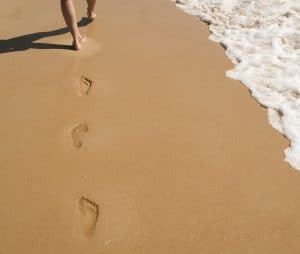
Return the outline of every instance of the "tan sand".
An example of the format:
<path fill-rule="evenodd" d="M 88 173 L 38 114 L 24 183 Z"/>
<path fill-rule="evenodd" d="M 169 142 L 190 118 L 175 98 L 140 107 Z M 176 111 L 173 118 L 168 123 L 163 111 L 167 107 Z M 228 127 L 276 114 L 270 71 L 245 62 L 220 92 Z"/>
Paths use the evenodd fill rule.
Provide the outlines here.
<path fill-rule="evenodd" d="M 225 78 L 225 71 L 232 67 L 221 46 L 209 41 L 207 26 L 180 11 L 168 0 L 139 0 L 123 1 L 99 1 L 97 21 L 82 30 L 90 39 L 80 53 L 46 45 L 46 49 L 30 49 L 32 36 L 0 43 L 1 50 L 28 45 L 28 50 L 0 54 L 1 86 L 0 109 L 1 113 L 0 206 L 0 254 L 122 253 L 189 254 L 210 253 L 268 253 L 277 254 L 300 253 L 300 175 L 283 162 L 283 151 L 288 142 L 268 124 L 266 113 L 250 96 L 246 88 L 232 80 Z M 0 11 L 0 39 L 6 39 L 42 31 L 50 31 L 64 26 L 57 1 L 5 1 Z M 68 33 L 40 39 L 38 43 L 71 44 L 71 39 Z M 84 2 L 78 2 L 79 18 L 84 12 Z M 47 34 L 35 34 L 36 38 Z M 34 47 L 45 48 L 39 44 Z"/>

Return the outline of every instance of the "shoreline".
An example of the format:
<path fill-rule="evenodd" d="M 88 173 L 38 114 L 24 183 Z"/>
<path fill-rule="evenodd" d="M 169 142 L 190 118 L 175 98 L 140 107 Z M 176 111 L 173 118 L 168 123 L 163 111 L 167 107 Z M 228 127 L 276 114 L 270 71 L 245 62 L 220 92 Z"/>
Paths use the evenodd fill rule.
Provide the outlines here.
<path fill-rule="evenodd" d="M 253 5 L 249 2 L 247 3 L 231 2 L 222 1 L 216 4 L 213 0 L 196 4 L 194 1 L 187 0 L 175 5 L 180 9 L 198 18 L 202 21 L 208 24 L 210 34 L 209 39 L 217 43 L 221 44 L 225 51 L 225 54 L 233 64 L 233 68 L 226 72 L 226 76 L 239 81 L 249 90 L 251 95 L 259 104 L 267 109 L 268 120 L 271 126 L 278 131 L 288 140 L 289 144 L 284 150 L 285 158 L 284 160 L 297 170 L 300 169 L 300 161 L 298 158 L 298 135 L 297 131 L 298 121 L 298 105 L 297 101 L 299 92 L 296 84 L 298 83 L 297 68 L 297 49 L 294 45 L 297 41 L 297 37 L 289 29 L 297 26 L 299 15 L 297 9 L 296 2 L 284 3 L 280 3 L 275 1 L 267 3 L 258 3 Z M 284 14 L 291 13 L 288 17 Z M 281 7 L 279 12 L 277 5 Z"/>

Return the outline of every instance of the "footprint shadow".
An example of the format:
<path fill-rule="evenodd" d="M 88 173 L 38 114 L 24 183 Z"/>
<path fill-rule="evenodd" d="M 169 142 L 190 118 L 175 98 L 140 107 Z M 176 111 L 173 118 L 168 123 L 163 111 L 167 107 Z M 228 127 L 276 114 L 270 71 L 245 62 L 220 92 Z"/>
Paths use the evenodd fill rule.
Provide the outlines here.
<path fill-rule="evenodd" d="M 69 29 L 66 27 L 62 28 L 50 31 L 33 33 L 19 36 L 4 40 L 0 40 L 0 54 L 13 52 L 24 51 L 30 49 L 58 49 L 71 50 L 73 49 L 71 45 L 44 43 L 34 42 L 43 38 L 56 36 L 68 33 Z M 87 25 L 92 22 L 89 18 L 84 17 L 77 23 L 79 27 L 83 27 Z"/>

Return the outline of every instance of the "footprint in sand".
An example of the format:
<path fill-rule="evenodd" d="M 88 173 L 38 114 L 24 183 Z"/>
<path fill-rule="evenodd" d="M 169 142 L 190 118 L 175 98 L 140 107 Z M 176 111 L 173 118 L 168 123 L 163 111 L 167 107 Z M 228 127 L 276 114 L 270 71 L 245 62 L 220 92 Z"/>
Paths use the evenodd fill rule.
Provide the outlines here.
<path fill-rule="evenodd" d="M 99 208 L 98 204 L 87 198 L 83 197 L 81 197 L 79 201 L 79 209 L 81 214 L 82 226 L 83 231 L 86 236 L 90 236 L 94 233 L 99 216 Z"/>
<path fill-rule="evenodd" d="M 79 89 L 80 95 L 88 95 L 91 88 L 93 84 L 93 81 L 90 79 L 84 76 L 81 76 L 79 84 Z"/>
<path fill-rule="evenodd" d="M 73 142 L 74 147 L 79 148 L 82 146 L 82 136 L 86 133 L 88 132 L 88 127 L 86 123 L 77 123 L 71 130 L 71 134 Z"/>

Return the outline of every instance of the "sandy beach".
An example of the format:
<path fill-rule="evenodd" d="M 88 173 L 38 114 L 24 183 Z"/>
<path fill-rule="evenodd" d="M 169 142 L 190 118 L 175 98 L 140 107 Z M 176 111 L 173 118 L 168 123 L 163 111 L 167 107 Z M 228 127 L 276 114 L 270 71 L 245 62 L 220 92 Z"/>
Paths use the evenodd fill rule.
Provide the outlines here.
<path fill-rule="evenodd" d="M 0 11 L 0 63 L 1 83 L 0 106 L 1 117 L 0 198 L 0 254 L 93 253 L 131 254 L 152 253 L 194 254 L 205 253 L 294 254 L 300 252 L 300 174 L 284 162 L 283 151 L 288 141 L 268 124 L 266 112 L 250 95 L 249 91 L 238 82 L 225 77 L 225 72 L 232 67 L 221 46 L 208 40 L 209 33 L 207 25 L 177 9 L 173 3 L 167 0 L 101 1 L 97 3 L 97 21 L 80 28 L 89 39 L 80 52 L 70 51 L 71 38 L 65 28 L 58 1 L 45 1 L 29 0 L 5 2 Z M 79 21 L 85 13 L 85 1 L 76 1 L 76 7 Z"/>

